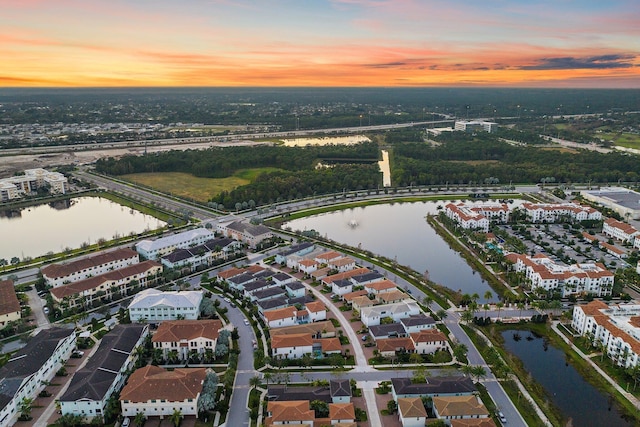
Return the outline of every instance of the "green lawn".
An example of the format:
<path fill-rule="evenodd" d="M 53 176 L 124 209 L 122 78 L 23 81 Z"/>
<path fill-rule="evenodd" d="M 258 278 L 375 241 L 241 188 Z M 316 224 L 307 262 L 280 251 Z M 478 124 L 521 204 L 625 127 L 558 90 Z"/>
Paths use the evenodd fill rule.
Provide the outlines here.
<path fill-rule="evenodd" d="M 138 184 L 152 188 L 181 197 L 187 198 L 201 202 L 206 202 L 216 195 L 223 191 L 228 191 L 251 182 L 260 174 L 264 172 L 269 172 L 279 170 L 276 168 L 256 168 L 254 169 L 246 169 L 238 171 L 233 176 L 225 178 L 200 178 L 187 173 L 177 172 L 145 173 L 139 173 L 123 175 L 119 178 Z"/>
<path fill-rule="evenodd" d="M 614 142 L 614 144 L 619 146 L 636 149 L 640 149 L 640 135 L 633 134 L 629 133 L 617 133 L 611 132 L 609 133 L 604 133 L 596 134 L 597 136 L 606 140 L 610 140 Z"/>

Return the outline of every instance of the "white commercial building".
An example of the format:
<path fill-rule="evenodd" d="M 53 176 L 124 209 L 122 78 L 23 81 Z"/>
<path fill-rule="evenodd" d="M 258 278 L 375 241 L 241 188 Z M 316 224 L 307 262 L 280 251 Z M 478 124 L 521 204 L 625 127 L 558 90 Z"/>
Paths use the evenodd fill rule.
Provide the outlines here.
<path fill-rule="evenodd" d="M 136 295 L 128 307 L 130 318 L 132 322 L 139 322 L 158 323 L 167 320 L 175 320 L 179 319 L 192 320 L 198 319 L 200 312 L 200 306 L 203 296 L 203 291 L 167 291 L 163 292 L 156 289 L 146 289 Z"/>
<path fill-rule="evenodd" d="M 204 228 L 198 228 L 196 229 L 187 231 L 153 240 L 143 240 L 135 245 L 136 251 L 147 259 L 156 260 L 172 252 L 177 249 L 184 249 L 204 243 L 215 238 L 214 233 Z"/>
<path fill-rule="evenodd" d="M 587 190 L 581 191 L 581 195 L 586 199 L 607 207 L 618 213 L 624 220 L 635 219 L 640 219 L 640 193 L 621 187 L 604 187 L 598 190 Z"/>
<path fill-rule="evenodd" d="M 496 131 L 498 127 L 498 124 L 494 122 L 481 121 L 477 120 L 469 121 L 466 120 L 462 121 L 455 121 L 454 130 L 459 131 L 469 132 L 484 131 L 491 133 Z"/>

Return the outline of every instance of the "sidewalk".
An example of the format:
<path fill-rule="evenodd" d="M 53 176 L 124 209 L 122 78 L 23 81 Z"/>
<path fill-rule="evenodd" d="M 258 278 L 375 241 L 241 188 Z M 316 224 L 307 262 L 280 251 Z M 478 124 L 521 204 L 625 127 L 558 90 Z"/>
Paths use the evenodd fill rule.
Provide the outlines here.
<path fill-rule="evenodd" d="M 621 394 L 638 409 L 640 409 L 640 400 L 633 395 L 633 394 L 626 391 L 618 384 L 605 372 L 576 346 L 558 329 L 559 320 L 552 322 L 552 330 L 558 334 L 577 354 L 589 363 L 594 370 L 595 370 L 608 382 Z"/>

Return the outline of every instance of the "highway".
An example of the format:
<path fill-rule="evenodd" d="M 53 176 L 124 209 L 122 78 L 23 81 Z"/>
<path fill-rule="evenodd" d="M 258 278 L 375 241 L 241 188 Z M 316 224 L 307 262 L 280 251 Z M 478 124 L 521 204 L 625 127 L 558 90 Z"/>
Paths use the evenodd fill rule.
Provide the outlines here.
<path fill-rule="evenodd" d="M 125 141 L 102 143 L 84 143 L 50 146 L 43 146 L 7 149 L 2 150 L 3 156 L 27 155 L 76 151 L 122 149 L 136 147 L 154 147 L 154 146 L 203 144 L 216 145 L 237 145 L 242 141 L 251 141 L 263 139 L 286 138 L 291 138 L 318 135 L 329 135 L 350 134 L 372 131 L 377 131 L 419 126 L 429 126 L 451 124 L 456 120 L 452 118 L 444 120 L 420 121 L 405 123 L 361 126 L 319 129 L 294 130 L 270 132 L 246 133 L 218 136 L 160 139 Z"/>

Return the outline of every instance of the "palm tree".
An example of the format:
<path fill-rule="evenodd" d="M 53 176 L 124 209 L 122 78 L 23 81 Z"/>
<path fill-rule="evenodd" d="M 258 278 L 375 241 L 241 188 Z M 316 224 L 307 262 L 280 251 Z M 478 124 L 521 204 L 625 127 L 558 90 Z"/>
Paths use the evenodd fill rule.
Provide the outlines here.
<path fill-rule="evenodd" d="M 467 323 L 470 323 L 472 320 L 473 322 L 474 315 L 473 310 L 472 312 L 469 308 L 468 310 L 465 310 L 461 315 L 461 320 L 462 320 Z"/>
<path fill-rule="evenodd" d="M 517 303 L 517 307 L 519 310 L 519 315 L 520 319 L 522 317 L 521 313 L 525 306 L 523 302 L 519 302 Z"/>
<path fill-rule="evenodd" d="M 170 421 L 175 427 L 179 427 L 180 424 L 183 417 L 182 412 L 176 409 L 175 409 L 169 419 Z"/>
<path fill-rule="evenodd" d="M 424 305 L 428 308 L 430 308 L 431 303 L 433 302 L 433 298 L 429 296 L 425 296 L 422 301 Z"/>
<path fill-rule="evenodd" d="M 500 312 L 503 307 L 504 307 L 504 303 L 502 302 L 498 302 L 496 305 L 496 306 L 498 310 L 498 319 L 500 316 Z"/>
<path fill-rule="evenodd" d="M 437 317 L 442 321 L 447 318 L 448 314 L 446 310 L 442 309 L 441 309 L 436 312 Z"/>
<path fill-rule="evenodd" d="M 253 387 L 254 391 L 258 386 L 262 385 L 260 377 L 256 375 L 256 376 L 251 377 L 249 381 L 249 385 Z"/>
<path fill-rule="evenodd" d="M 453 350 L 454 357 L 460 362 L 461 361 L 466 358 L 468 352 L 468 348 L 465 344 L 461 343 L 457 343 L 459 344 L 454 345 Z"/>
<path fill-rule="evenodd" d="M 480 379 L 486 376 L 487 372 L 483 366 L 477 365 L 479 366 L 473 366 L 472 369 L 472 375 L 476 377 L 476 382 L 480 382 Z"/>
<path fill-rule="evenodd" d="M 472 376 L 473 372 L 473 366 L 471 365 L 463 365 L 461 368 L 462 373 L 466 375 Z"/>
<path fill-rule="evenodd" d="M 144 424 L 146 420 L 145 414 L 141 412 L 137 412 L 133 420 L 133 423 L 138 427 L 142 427 Z"/>
<path fill-rule="evenodd" d="M 32 419 L 30 414 L 31 414 L 33 399 L 27 398 L 25 397 L 21 400 L 19 409 L 20 411 L 20 419 L 27 421 Z"/>
<path fill-rule="evenodd" d="M 269 381 L 273 378 L 273 374 L 270 372 L 266 372 L 263 374 L 263 378 L 266 382 L 266 385 L 268 389 Z"/>
<path fill-rule="evenodd" d="M 493 297 L 493 295 L 491 291 L 487 290 L 484 294 L 485 301 L 486 299 L 487 301 L 492 299 Z"/>

